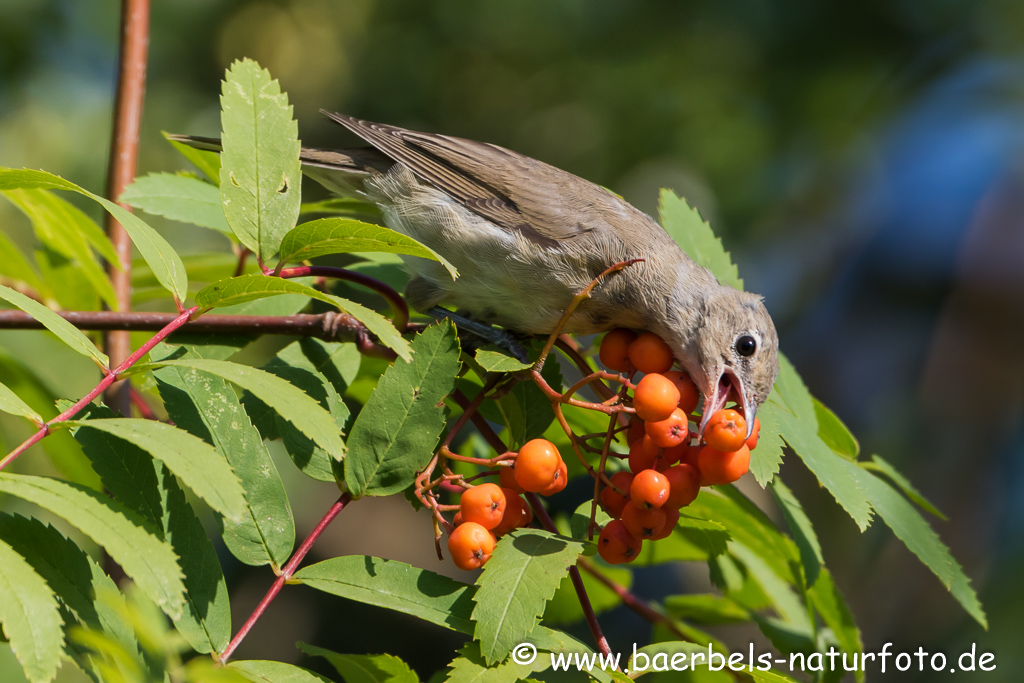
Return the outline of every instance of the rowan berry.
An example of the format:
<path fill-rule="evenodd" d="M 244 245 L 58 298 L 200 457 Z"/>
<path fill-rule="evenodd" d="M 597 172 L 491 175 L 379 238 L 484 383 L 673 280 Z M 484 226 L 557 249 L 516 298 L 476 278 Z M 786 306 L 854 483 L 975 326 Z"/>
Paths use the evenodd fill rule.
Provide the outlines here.
<path fill-rule="evenodd" d="M 606 333 L 601 342 L 599 352 L 599 357 L 603 365 L 611 370 L 619 372 L 632 372 L 634 368 L 629 359 L 628 350 L 631 343 L 635 340 L 637 335 L 630 330 L 623 328 L 618 328 Z"/>
<path fill-rule="evenodd" d="M 642 540 L 652 538 L 657 532 L 661 531 L 667 519 L 666 511 L 660 508 L 650 509 L 642 509 L 631 503 L 625 506 L 621 519 L 627 530 L 635 537 Z"/>
<path fill-rule="evenodd" d="M 510 489 L 516 493 L 519 494 L 525 493 L 525 490 L 516 482 L 514 466 L 501 466 L 499 469 L 499 484 L 502 489 Z"/>
<path fill-rule="evenodd" d="M 662 454 L 663 450 L 655 444 L 651 438 L 646 435 L 631 445 L 628 460 L 630 470 L 635 474 L 645 470 L 652 469 L 662 470 L 668 466 Z"/>
<path fill-rule="evenodd" d="M 746 421 L 740 413 L 732 409 L 724 409 L 718 411 L 711 416 L 704 430 L 704 442 L 716 450 L 726 452 L 733 452 L 739 450 L 746 440 Z"/>
<path fill-rule="evenodd" d="M 491 483 L 485 483 L 468 489 L 461 494 L 460 505 L 460 511 L 465 522 L 475 522 L 487 529 L 493 529 L 501 522 L 506 506 L 506 501 L 504 493 L 498 485 Z"/>
<path fill-rule="evenodd" d="M 550 486 L 557 478 L 562 460 L 556 447 L 549 441 L 542 439 L 534 439 L 523 445 L 518 454 L 515 465 L 515 481 L 526 491 L 539 492 Z"/>
<path fill-rule="evenodd" d="M 678 446 L 689 438 L 689 427 L 687 414 L 682 409 L 676 408 L 667 419 L 656 421 L 645 422 L 645 433 L 660 447 L 669 448 Z"/>
<path fill-rule="evenodd" d="M 754 425 L 750 436 L 745 442 L 748 448 L 752 450 L 756 448 L 758 442 L 760 429 L 761 426 L 759 418 L 755 416 L 754 421 Z"/>
<path fill-rule="evenodd" d="M 630 486 L 630 499 L 633 505 L 643 509 L 654 509 L 662 507 L 668 499 L 670 494 L 670 482 L 663 474 L 653 469 L 648 469 L 635 474 Z"/>
<path fill-rule="evenodd" d="M 631 562 L 640 553 L 642 546 L 641 540 L 631 534 L 620 520 L 612 520 L 602 528 L 598 541 L 598 552 L 603 559 L 610 564 L 619 564 Z"/>
<path fill-rule="evenodd" d="M 680 516 L 679 510 L 667 508 L 665 510 L 666 515 L 666 519 L 660 530 L 656 531 L 650 540 L 660 540 L 669 536 L 673 531 L 678 523 Z"/>
<path fill-rule="evenodd" d="M 664 376 L 672 382 L 680 392 L 680 398 L 678 402 L 678 407 L 688 414 L 692 413 L 695 409 L 699 402 L 700 397 L 700 393 L 694 382 L 686 372 L 680 371 L 663 372 Z"/>
<path fill-rule="evenodd" d="M 528 521 L 528 506 L 524 500 L 514 491 L 508 488 L 502 487 L 502 491 L 505 496 L 506 502 L 506 506 L 501 520 L 497 526 L 492 529 L 492 533 L 496 536 L 500 536 L 514 529 L 525 525 Z"/>
<path fill-rule="evenodd" d="M 635 476 L 629 472 L 621 471 L 615 473 L 610 476 L 609 481 L 619 489 L 623 491 L 625 495 L 618 493 L 615 489 L 608 487 L 603 487 L 600 494 L 600 501 L 605 511 L 614 518 L 620 517 L 625 506 L 629 501 L 630 486 Z"/>
<path fill-rule="evenodd" d="M 630 444 L 641 438 L 646 434 L 645 427 L 645 423 L 642 419 L 635 415 L 630 418 L 628 425 L 627 438 L 627 443 Z"/>
<path fill-rule="evenodd" d="M 628 358 L 632 365 L 638 370 L 645 373 L 661 373 L 670 370 L 674 361 L 674 357 L 671 348 L 658 336 L 650 332 L 644 332 L 629 344 L 628 351 Z"/>
<path fill-rule="evenodd" d="M 456 566 L 467 571 L 477 569 L 484 565 L 490 558 L 495 546 L 495 538 L 490 531 L 479 524 L 474 522 L 464 522 L 453 530 L 449 537 L 448 546 L 449 551 Z"/>
<path fill-rule="evenodd" d="M 667 509 L 677 509 L 689 505 L 699 494 L 701 476 L 696 468 L 688 464 L 679 464 L 667 469 L 664 474 L 670 485 L 669 497 L 664 506 Z"/>
<path fill-rule="evenodd" d="M 703 480 L 709 484 L 716 485 L 732 483 L 740 478 L 749 470 L 750 458 L 750 450 L 744 443 L 738 450 L 731 452 L 723 452 L 715 449 L 710 446 L 706 446 L 699 452 L 699 470 Z"/>
<path fill-rule="evenodd" d="M 637 415 L 645 421 L 656 421 L 663 420 L 669 417 L 677 407 L 680 396 L 679 391 L 673 383 L 660 374 L 647 374 L 639 381 L 634 392 L 633 404 Z"/>
<path fill-rule="evenodd" d="M 537 492 L 541 495 L 546 496 L 553 495 L 563 490 L 567 484 L 567 467 L 564 461 L 559 458 L 559 466 L 556 472 L 553 480 L 549 486 Z"/>

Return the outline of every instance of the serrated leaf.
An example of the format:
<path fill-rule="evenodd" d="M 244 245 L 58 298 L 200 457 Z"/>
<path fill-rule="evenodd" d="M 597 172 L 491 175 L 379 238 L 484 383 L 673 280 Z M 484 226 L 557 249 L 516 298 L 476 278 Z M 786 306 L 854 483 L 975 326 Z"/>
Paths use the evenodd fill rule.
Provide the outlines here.
<path fill-rule="evenodd" d="M 111 500 L 96 492 L 49 478 L 0 472 L 0 491 L 33 503 L 61 517 L 105 548 L 112 557 L 152 600 L 173 618 L 180 617 L 182 610 L 184 589 L 176 556 L 171 547 L 157 537 L 154 529 L 136 513 L 117 501 Z"/>
<path fill-rule="evenodd" d="M 8 287 L 0 285 L 0 297 L 25 312 L 52 332 L 72 349 L 83 355 L 94 359 L 105 367 L 110 363 L 108 357 L 103 353 L 80 331 L 51 310 L 34 300 Z"/>
<path fill-rule="evenodd" d="M 772 490 L 789 527 L 791 535 L 799 550 L 807 586 L 814 586 L 824 562 L 820 545 L 812 524 L 803 509 L 801 504 L 780 479 L 776 479 L 771 486 Z"/>
<path fill-rule="evenodd" d="M 91 251 L 90 246 L 94 247 L 107 261 L 121 267 L 109 238 L 92 219 L 76 207 L 50 191 L 43 189 L 19 189 L 4 192 L 8 199 L 31 220 L 34 231 L 45 247 L 62 256 L 82 276 L 109 307 L 116 309 L 117 301 L 110 279 Z"/>
<path fill-rule="evenodd" d="M 187 486 L 214 509 L 226 517 L 238 521 L 247 513 L 243 488 L 228 463 L 209 444 L 185 431 L 161 422 L 128 418 L 112 418 L 103 420 L 69 421 L 62 424 L 67 426 L 101 430 L 138 446 L 163 463 Z"/>
<path fill-rule="evenodd" d="M 266 404 L 274 408 L 285 419 L 324 448 L 336 459 L 344 458 L 345 448 L 332 417 L 313 398 L 288 382 L 267 372 L 233 362 L 208 359 L 182 359 L 178 360 L 168 360 L 151 363 L 148 367 L 173 367 L 192 368 L 213 374 L 248 390 Z"/>
<path fill-rule="evenodd" d="M 822 441 L 836 453 L 851 460 L 856 460 L 860 451 L 860 446 L 856 439 L 845 424 L 836 416 L 834 412 L 814 397 L 813 402 L 818 424 L 818 434 Z"/>
<path fill-rule="evenodd" d="M 301 186 L 300 147 L 297 124 L 292 115 L 292 108 L 277 82 L 253 60 L 245 59 L 233 63 L 226 73 L 221 99 L 222 144 L 220 178 L 221 200 L 227 222 L 240 241 L 264 261 L 277 253 L 283 236 L 295 225 L 301 202 Z"/>
<path fill-rule="evenodd" d="M 508 426 L 511 437 L 509 447 L 515 449 L 535 438 L 541 437 L 556 418 L 549 399 L 533 382 L 525 381 L 517 384 L 494 404 L 488 407 L 501 415 L 500 421 Z M 558 363 L 549 361 L 542 369 L 541 374 L 551 387 L 558 391 L 562 389 L 562 378 Z"/>
<path fill-rule="evenodd" d="M 244 303 L 267 297 L 285 294 L 299 294 L 323 301 L 339 308 L 341 312 L 349 314 L 365 325 L 369 331 L 378 337 L 382 343 L 392 349 L 403 359 L 407 361 L 411 359 L 411 353 L 408 342 L 402 338 L 391 322 L 375 311 L 343 298 L 321 292 L 301 283 L 276 277 L 270 277 L 259 274 L 252 274 L 226 279 L 209 285 L 196 294 L 196 304 L 205 307 L 220 307 Z"/>
<path fill-rule="evenodd" d="M 751 450 L 751 457 L 750 470 L 759 484 L 764 487 L 771 483 L 778 472 L 782 462 L 785 443 L 780 432 L 778 412 L 781 409 L 774 399 L 774 391 L 757 412 L 761 427 L 756 449 Z"/>
<path fill-rule="evenodd" d="M 532 664 L 519 664 L 510 659 L 495 666 L 488 663 L 481 653 L 480 642 L 470 642 L 458 651 L 460 656 L 456 657 L 449 665 L 447 676 L 444 680 L 448 683 L 511 683 L 531 674 L 548 668 L 549 663 L 544 661 L 539 655 Z"/>
<path fill-rule="evenodd" d="M 281 662 L 265 660 L 250 660 L 248 661 L 237 661 L 229 663 L 228 667 L 237 671 L 254 683 L 332 683 L 329 679 L 301 667 Z"/>
<path fill-rule="evenodd" d="M 11 546 L 0 540 L 0 596 L 0 620 L 3 626 L 3 632 L 29 680 L 34 683 L 52 681 L 60 664 L 64 642 L 63 625 L 56 598 L 43 578 Z"/>
<path fill-rule="evenodd" d="M 301 224 L 289 231 L 282 240 L 280 248 L 280 264 L 299 262 L 321 256 L 332 254 L 362 252 L 383 252 L 415 256 L 440 262 L 454 278 L 458 277 L 458 270 L 439 254 L 410 237 L 385 227 L 345 218 L 323 218 Z"/>
<path fill-rule="evenodd" d="M 937 535 L 911 504 L 894 489 L 882 480 L 866 472 L 867 478 L 865 483 L 874 509 L 895 534 L 940 580 L 953 596 L 976 621 L 987 629 L 987 618 L 975 592 L 963 570 Z"/>
<path fill-rule="evenodd" d="M 513 357 L 503 350 L 495 350 L 483 348 L 477 351 L 475 359 L 483 368 L 489 372 L 515 372 L 529 368 L 533 364 L 527 363 L 523 363 Z"/>
<path fill-rule="evenodd" d="M 286 491 L 277 469 L 260 435 L 251 424 L 231 386 L 220 377 L 193 368 L 165 367 L 154 373 L 165 409 L 176 426 L 212 444 L 233 469 L 243 486 L 247 513 L 240 522 L 224 521 L 222 531 L 225 544 L 235 557 L 245 564 L 283 566 L 293 548 L 295 535 L 294 522 Z M 203 356 L 202 347 L 179 347 L 161 344 L 150 353 L 155 360 L 186 356 L 194 359 Z"/>
<path fill-rule="evenodd" d="M 213 183 L 218 186 L 220 182 L 220 169 L 221 165 L 219 152 L 200 149 L 182 143 L 174 139 L 172 134 L 162 131 L 163 136 L 172 146 L 176 150 L 204 174 Z"/>
<path fill-rule="evenodd" d="M 812 629 L 807 610 L 791 579 L 791 571 L 784 575 L 777 572 L 770 558 L 764 558 L 756 552 L 741 543 L 732 540 L 729 545 L 729 552 L 742 563 L 770 600 L 775 610 L 787 626 L 810 638 Z"/>
<path fill-rule="evenodd" d="M 368 655 L 343 654 L 305 643 L 300 642 L 296 644 L 301 651 L 310 656 L 325 658 L 334 667 L 347 683 L 419 683 L 420 679 L 405 662 L 396 656 L 387 654 Z"/>
<path fill-rule="evenodd" d="M 38 424 L 42 424 L 43 420 L 39 414 L 35 411 L 4 384 L 0 383 L 0 411 L 19 416 L 25 417 Z"/>
<path fill-rule="evenodd" d="M 662 189 L 660 196 L 659 207 L 660 220 L 664 229 L 697 264 L 708 268 L 721 283 L 743 290 L 743 283 L 738 274 L 738 270 L 719 238 L 715 236 L 710 226 L 701 217 L 698 211 L 669 189 Z"/>
<path fill-rule="evenodd" d="M 21 169 L 0 168 L 0 190 L 25 189 L 57 189 L 77 192 L 99 203 L 123 226 L 142 256 L 150 266 L 160 283 L 180 300 L 184 300 L 187 294 L 187 278 L 183 263 L 173 248 L 150 226 L 129 211 L 108 200 L 93 194 L 58 176 L 41 171 Z"/>
<path fill-rule="evenodd" d="M 567 574 L 563 578 L 553 596 L 546 605 L 543 616 L 544 623 L 550 625 L 566 625 L 576 623 L 585 617 L 571 579 Z M 599 614 L 618 607 L 623 601 L 617 593 L 596 578 L 588 571 L 581 571 L 580 574 L 594 613 Z M 633 581 L 633 572 L 626 568 L 614 566 L 595 568 L 606 578 L 627 589 L 631 588 Z"/>
<path fill-rule="evenodd" d="M 533 631 L 543 613 L 546 603 L 553 595 L 569 566 L 573 565 L 584 548 L 583 542 L 538 530 L 519 529 L 509 533 L 500 539 L 477 582 L 479 588 L 473 598 L 476 605 L 472 616 L 475 623 L 474 637 L 479 643 L 484 659 L 489 665 L 502 660 Z"/>
<path fill-rule="evenodd" d="M 354 495 L 387 495 L 406 489 L 429 461 L 444 424 L 444 412 L 440 407 L 444 398 L 452 391 L 456 374 L 460 366 L 458 340 L 451 322 L 443 321 L 429 327 L 417 336 L 411 345 L 414 355 L 411 364 L 395 363 L 388 367 L 354 423 L 348 440 L 349 454 L 344 463 L 345 482 Z"/>
<path fill-rule="evenodd" d="M 473 630 L 471 616 L 474 604 L 472 598 L 477 588 L 428 570 L 421 569 L 402 562 L 367 556 L 342 556 L 302 568 L 293 576 L 293 580 L 323 592 L 364 603 L 398 611 L 471 636 Z"/>
<path fill-rule="evenodd" d="M 676 527 L 668 537 L 655 543 L 645 543 L 640 553 L 630 565 L 637 566 L 652 566 L 670 562 L 693 561 L 706 561 L 725 552 L 730 536 L 723 525 L 713 520 L 695 518 L 684 511 Z"/>
<path fill-rule="evenodd" d="M 807 599 L 815 608 L 821 616 L 826 626 L 831 629 L 841 650 L 850 654 L 863 652 L 863 645 L 861 635 L 848 606 L 827 570 L 823 570 L 813 588 L 808 592 Z M 854 674 L 859 682 L 865 679 L 863 668 Z"/>
<path fill-rule="evenodd" d="M 863 462 L 857 463 L 863 468 L 879 472 L 883 474 L 893 483 L 911 500 L 923 509 L 946 522 L 947 517 L 936 507 L 903 475 L 889 463 L 878 455 L 874 455 L 871 462 Z"/>
<path fill-rule="evenodd" d="M 690 594 L 669 596 L 664 599 L 664 607 L 669 614 L 675 617 L 689 621 L 712 625 L 728 624 L 749 621 L 750 615 L 748 610 L 731 599 L 727 597 L 715 594 Z"/>
<path fill-rule="evenodd" d="M 220 199 L 220 192 L 217 186 L 189 176 L 164 173 L 154 173 L 137 179 L 124 190 L 119 200 L 145 212 L 178 221 L 215 230 L 224 234 L 234 236 L 225 218 Z"/>

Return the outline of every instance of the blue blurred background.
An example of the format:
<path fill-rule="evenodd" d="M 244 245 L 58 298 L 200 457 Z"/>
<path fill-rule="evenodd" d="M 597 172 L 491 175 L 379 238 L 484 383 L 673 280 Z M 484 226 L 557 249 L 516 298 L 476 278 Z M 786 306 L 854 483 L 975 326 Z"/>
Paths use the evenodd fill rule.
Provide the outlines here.
<path fill-rule="evenodd" d="M 1020 0 L 868 0 L 857 3 L 737 0 L 638 3 L 585 0 L 395 0 L 155 1 L 140 173 L 184 167 L 159 131 L 217 135 L 219 80 L 230 61 L 247 55 L 271 70 L 293 102 L 304 143 L 330 147 L 354 143 L 316 112 L 322 107 L 384 122 L 493 142 L 541 159 L 615 190 L 647 212 L 656 214 L 658 188 L 668 186 L 697 205 L 734 254 L 749 289 L 762 293 L 781 331 L 782 345 L 813 391 L 855 431 L 866 454 L 879 453 L 903 470 L 950 519 L 934 526 L 972 578 L 991 617 L 987 633 L 969 619 L 935 579 L 879 522 L 863 535 L 794 457 L 782 469 L 816 524 L 828 563 L 863 629 L 865 645 L 957 653 L 972 642 L 997 655 L 995 673 L 957 674 L 958 680 L 1018 681 L 1023 663 L 1024 469 L 1020 455 L 1024 375 L 1024 8 Z M 0 0 L 0 165 L 48 169 L 99 193 L 104 188 L 120 6 L 112 0 Z M 315 595 L 292 589 L 238 655 L 261 656 L 303 661 L 291 643 L 300 638 L 349 652 L 395 650 L 427 674 L 450 659 L 452 644 L 432 629 L 394 644 L 393 620 L 368 607 L 328 605 Z M 405 511 L 377 502 L 326 539 L 323 552 L 369 552 L 433 566 L 425 528 L 407 537 L 392 532 Z M 93 370 L 25 332 L 2 332 L 0 347 L 40 370 L 58 395 L 80 395 L 96 381 Z M 267 571 L 227 566 L 239 624 L 271 580 Z M 216 234 L 153 221 L 182 252 L 229 249 Z M 1 228 L 29 252 L 34 241 L 25 220 L 9 204 L 0 204 Z M 302 534 L 332 498 L 327 490 L 293 498 Z M 608 615 L 611 632 L 622 638 L 644 626 L 619 610 Z M 900 674 L 899 681 L 934 681 L 936 674 Z M 638 593 L 664 593 L 639 575 Z M 397 626 L 418 634 L 411 620 Z"/>

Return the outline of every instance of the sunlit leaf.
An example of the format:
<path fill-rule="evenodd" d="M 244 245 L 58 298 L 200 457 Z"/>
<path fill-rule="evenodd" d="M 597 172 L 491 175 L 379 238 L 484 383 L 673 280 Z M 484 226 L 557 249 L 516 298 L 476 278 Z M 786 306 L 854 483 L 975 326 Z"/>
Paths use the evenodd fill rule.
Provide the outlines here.
<path fill-rule="evenodd" d="M 80 331 L 51 310 L 34 300 L 8 287 L 0 285 L 0 299 L 5 300 L 25 312 L 52 332 L 66 344 L 74 350 L 83 355 L 95 359 L 104 367 L 108 365 L 109 361 L 108 357 L 103 353 Z"/>
<path fill-rule="evenodd" d="M 61 659 L 64 642 L 61 618 L 56 597 L 44 579 L 9 545 L 0 539 L 0 606 L 0 621 L 3 625 L 3 632 L 29 680 L 34 683 L 50 681 L 55 675 Z"/>
<path fill-rule="evenodd" d="M 697 264 L 708 268 L 720 282 L 743 290 L 743 281 L 739 277 L 737 268 L 724 248 L 720 239 L 716 236 L 707 222 L 703 220 L 698 211 L 669 189 L 662 189 L 660 196 L 659 211 L 662 226 L 672 238 Z"/>
<path fill-rule="evenodd" d="M 193 177 L 166 173 L 154 173 L 136 179 L 122 194 L 119 201 L 130 204 L 134 208 L 175 220 L 211 229 L 233 236 L 224 216 L 218 187 Z"/>

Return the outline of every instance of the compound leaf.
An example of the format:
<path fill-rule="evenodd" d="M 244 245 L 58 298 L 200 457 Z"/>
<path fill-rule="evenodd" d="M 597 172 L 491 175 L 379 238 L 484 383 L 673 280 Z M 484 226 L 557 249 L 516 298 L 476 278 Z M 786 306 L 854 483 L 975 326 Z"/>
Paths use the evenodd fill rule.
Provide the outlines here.
<path fill-rule="evenodd" d="M 297 646 L 301 651 L 310 656 L 323 657 L 334 667 L 347 683 L 419 683 L 420 679 L 412 669 L 402 660 L 396 656 L 387 654 L 368 655 L 343 654 L 301 642 Z"/>
<path fill-rule="evenodd" d="M 83 355 L 94 359 L 105 367 L 109 364 L 109 358 L 103 353 L 79 330 L 45 306 L 31 298 L 6 286 L 0 285 L 0 299 L 4 299 L 26 313 L 43 325 L 74 350 Z"/>
<path fill-rule="evenodd" d="M 720 282 L 742 290 L 743 283 L 738 274 L 738 270 L 719 238 L 714 233 L 708 223 L 702 219 L 698 211 L 669 189 L 662 189 L 660 196 L 659 212 L 663 228 L 696 263 L 709 269 Z"/>
<path fill-rule="evenodd" d="M 63 624 L 56 597 L 46 582 L 19 553 L 0 539 L 0 566 L 4 567 L 0 575 L 0 621 L 11 648 L 24 670 L 26 675 L 32 683 L 49 681 L 55 676 L 63 654 L 64 636 L 62 628 Z"/>
<path fill-rule="evenodd" d="M 218 231 L 227 235 L 234 236 L 226 221 L 220 199 L 220 192 L 217 186 L 190 176 L 165 173 L 154 173 L 137 179 L 125 189 L 119 200 L 148 213 Z"/>

